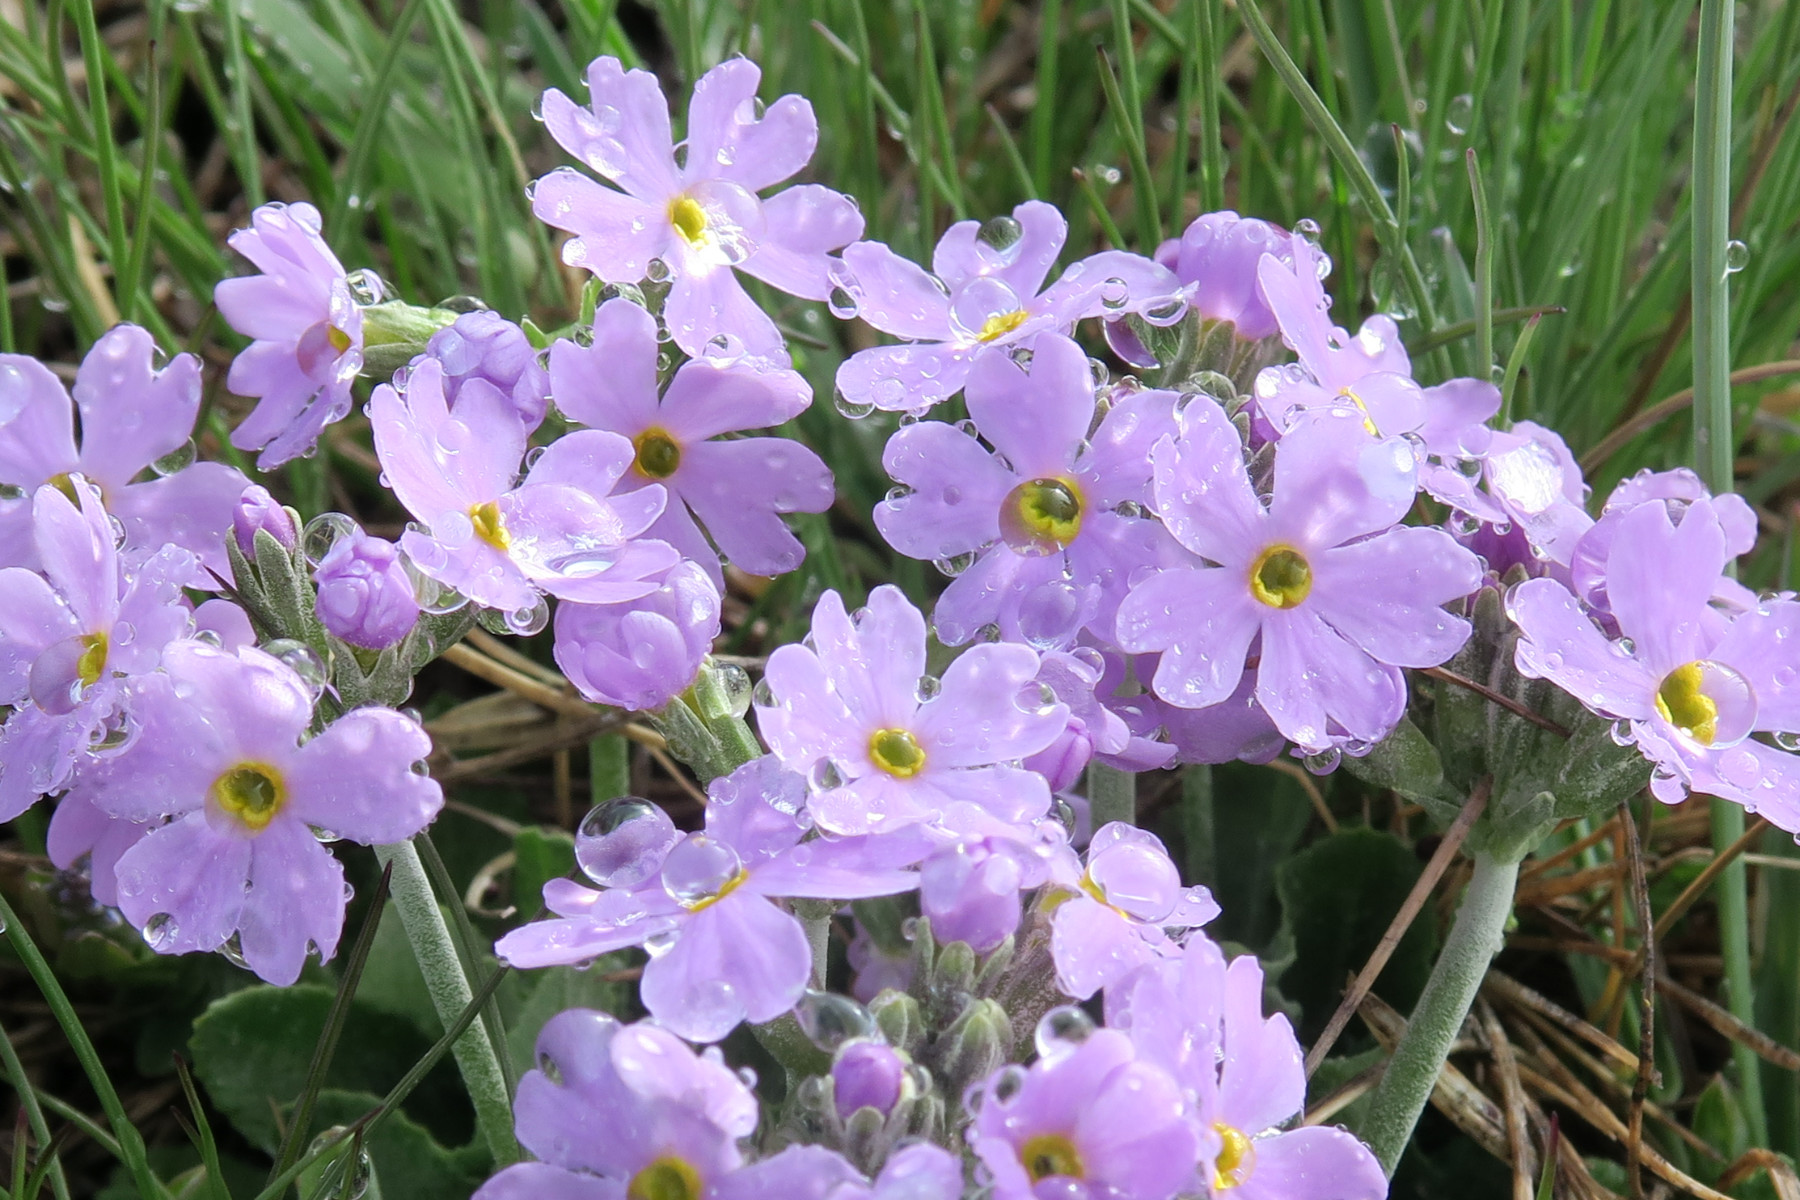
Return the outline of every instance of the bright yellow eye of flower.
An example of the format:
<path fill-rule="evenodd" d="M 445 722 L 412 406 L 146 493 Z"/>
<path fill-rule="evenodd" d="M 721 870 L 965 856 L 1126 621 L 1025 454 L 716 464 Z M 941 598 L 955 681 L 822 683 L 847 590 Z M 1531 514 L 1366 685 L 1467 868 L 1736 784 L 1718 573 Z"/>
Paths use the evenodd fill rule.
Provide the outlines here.
<path fill-rule="evenodd" d="M 491 500 L 471 507 L 469 513 L 476 535 L 493 547 L 504 552 L 510 545 L 510 536 L 496 501 Z"/>
<path fill-rule="evenodd" d="M 659 480 L 669 478 L 679 468 L 682 457 L 681 446 L 662 428 L 652 428 L 640 434 L 634 441 L 636 456 L 634 465 L 639 473 L 649 478 Z"/>
<path fill-rule="evenodd" d="M 252 833 L 261 833 L 283 808 L 287 799 L 285 784 L 279 771 L 266 764 L 245 761 L 226 771 L 215 780 L 210 790 L 212 798 L 223 812 L 234 818 Z"/>
<path fill-rule="evenodd" d="M 684 1160 L 673 1156 L 664 1156 L 653 1161 L 634 1175 L 627 1186 L 627 1200 L 699 1200 L 703 1189 L 698 1172 Z"/>
<path fill-rule="evenodd" d="M 1363 400 L 1351 387 L 1346 386 L 1340 389 L 1340 394 L 1346 398 L 1360 411 L 1364 414 L 1363 425 L 1366 431 L 1372 436 L 1380 437 L 1380 433 L 1371 416 Z"/>
<path fill-rule="evenodd" d="M 705 212 L 698 202 L 687 196 L 682 196 L 669 203 L 668 216 L 671 224 L 691 246 L 699 244 L 705 236 L 708 224 Z"/>
<path fill-rule="evenodd" d="M 1020 1150 L 1020 1161 L 1034 1184 L 1053 1176 L 1084 1178 L 1084 1168 L 1080 1157 L 1069 1138 L 1058 1134 L 1042 1134 L 1027 1140 Z"/>
<path fill-rule="evenodd" d="M 1312 584 L 1312 574 L 1308 562 L 1299 552 L 1288 546 L 1276 545 L 1264 550 L 1252 564 L 1249 573 L 1250 588 L 1256 599 L 1273 608 L 1292 609 L 1302 603 L 1309 595 Z"/>
<path fill-rule="evenodd" d="M 978 340 L 983 343 L 988 343 L 1015 331 L 1028 319 L 1028 313 L 1022 308 L 1011 312 L 989 316 L 984 322 L 977 335 Z"/>
<path fill-rule="evenodd" d="M 999 525 L 1003 540 L 1017 553 L 1030 557 L 1047 555 L 1067 547 L 1078 535 L 1082 526 L 1083 506 L 1080 492 L 1072 481 L 1059 478 L 1039 478 L 1019 484 L 1003 500 L 999 516 Z"/>
<path fill-rule="evenodd" d="M 1214 1128 L 1221 1136 L 1223 1145 L 1215 1161 L 1213 1185 L 1215 1190 L 1224 1190 L 1240 1186 L 1248 1181 L 1253 1171 L 1256 1157 L 1253 1139 L 1238 1129 L 1221 1123 L 1215 1123 Z"/>
<path fill-rule="evenodd" d="M 1670 672 L 1658 688 L 1655 702 L 1658 713 L 1673 726 L 1703 746 L 1709 746 L 1717 739 L 1718 703 L 1704 692 L 1705 671 L 1699 661 L 1688 663 Z"/>
<path fill-rule="evenodd" d="M 875 766 L 897 778 L 909 779 L 920 773 L 925 766 L 926 753 L 914 735 L 902 728 L 878 729 L 869 739 L 869 755 Z"/>
<path fill-rule="evenodd" d="M 77 676 L 84 687 L 93 686 L 103 674 L 107 660 L 109 648 L 108 637 L 103 631 L 83 636 L 82 642 L 84 649 L 77 661 Z"/>
<path fill-rule="evenodd" d="M 327 339 L 334 351 L 341 355 L 351 347 L 352 339 L 350 335 L 334 325 L 329 328 L 327 335 Z"/>

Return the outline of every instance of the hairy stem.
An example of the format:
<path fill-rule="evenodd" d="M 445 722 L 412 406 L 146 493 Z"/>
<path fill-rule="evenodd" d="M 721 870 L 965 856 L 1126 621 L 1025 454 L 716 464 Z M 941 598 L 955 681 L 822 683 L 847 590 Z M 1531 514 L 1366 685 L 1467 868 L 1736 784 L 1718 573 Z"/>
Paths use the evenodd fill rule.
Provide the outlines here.
<path fill-rule="evenodd" d="M 1519 863 L 1477 854 L 1472 877 L 1443 950 L 1382 1077 L 1375 1087 L 1361 1132 L 1390 1178 L 1433 1090 L 1452 1043 L 1469 1012 L 1489 964 L 1499 948 L 1505 923 L 1511 911 Z"/>
<path fill-rule="evenodd" d="M 1135 824 L 1136 814 L 1136 774 L 1103 764 L 1096 760 L 1089 763 L 1087 770 L 1087 791 L 1090 807 L 1092 830 L 1097 831 L 1105 825 L 1114 821 Z"/>
<path fill-rule="evenodd" d="M 392 868 L 390 891 L 440 1021 L 449 1028 L 469 1005 L 474 993 L 464 973 L 418 851 L 410 841 L 374 847 L 379 861 Z M 509 1165 L 522 1157 L 513 1133 L 510 1099 L 496 1050 L 483 1025 L 474 1022 L 454 1044 L 453 1054 L 475 1109 L 478 1128 L 498 1167 Z"/>

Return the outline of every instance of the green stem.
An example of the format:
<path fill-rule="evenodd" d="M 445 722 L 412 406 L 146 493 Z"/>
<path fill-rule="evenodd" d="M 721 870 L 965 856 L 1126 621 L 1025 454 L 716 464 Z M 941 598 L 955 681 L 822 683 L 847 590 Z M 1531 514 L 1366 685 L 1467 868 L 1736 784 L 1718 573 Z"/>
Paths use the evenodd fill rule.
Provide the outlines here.
<path fill-rule="evenodd" d="M 127 1114 L 90 1038 L 51 968 L 8 903 L 0 895 L 0 926 L 11 940 L 18 956 L 39 988 L 87 1076 L 117 1140 L 119 1155 L 128 1169 L 141 1200 L 162 1200 L 168 1194 L 150 1170 L 143 1140 Z"/>
<path fill-rule="evenodd" d="M 1104 764 L 1096 760 L 1091 762 L 1087 769 L 1087 791 L 1090 808 L 1092 830 L 1097 831 L 1110 822 L 1136 823 L 1136 775 Z"/>
<path fill-rule="evenodd" d="M 21 1062 L 4 1029 L 0 1027 L 0 1065 L 4 1066 L 7 1078 L 11 1080 L 32 1134 L 41 1152 L 50 1145 L 51 1137 L 43 1112 Z M 58 1200 L 69 1200 L 69 1194 L 60 1156 L 52 1159 L 49 1176 L 53 1191 Z M 15 1147 L 15 1156 L 23 1156 L 23 1147 Z"/>
<path fill-rule="evenodd" d="M 1450 1048 L 1471 1007 L 1492 957 L 1499 950 L 1505 925 L 1510 914 L 1519 865 L 1517 860 L 1503 861 L 1477 853 L 1473 874 L 1442 953 L 1375 1090 L 1360 1133 L 1391 1177 L 1434 1088 Z"/>
<path fill-rule="evenodd" d="M 448 1029 L 468 1007 L 473 995 L 417 850 L 410 841 L 374 847 L 381 864 L 392 867 L 391 894 L 440 1020 Z M 498 1168 L 520 1160 L 521 1155 L 512 1128 L 510 1100 L 494 1046 L 481 1023 L 472 1023 L 453 1046 L 453 1054 L 475 1109 L 478 1128 Z"/>
<path fill-rule="evenodd" d="M 1694 460 L 1697 468 L 1715 495 L 1733 490 L 1735 445 L 1730 378 L 1730 325 L 1727 256 L 1730 229 L 1733 15 L 1729 0 L 1701 0 L 1694 136 L 1692 288 L 1694 381 Z M 1727 1001 L 1734 1018 L 1755 1027 L 1746 867 L 1739 859 L 1720 874 L 1716 887 Z M 1752 1144 L 1767 1144 L 1761 1067 L 1752 1049 L 1734 1040 L 1732 1050 Z M 1729 800 L 1712 799 L 1711 829 L 1716 852 L 1732 844 L 1746 829 L 1743 809 Z"/>

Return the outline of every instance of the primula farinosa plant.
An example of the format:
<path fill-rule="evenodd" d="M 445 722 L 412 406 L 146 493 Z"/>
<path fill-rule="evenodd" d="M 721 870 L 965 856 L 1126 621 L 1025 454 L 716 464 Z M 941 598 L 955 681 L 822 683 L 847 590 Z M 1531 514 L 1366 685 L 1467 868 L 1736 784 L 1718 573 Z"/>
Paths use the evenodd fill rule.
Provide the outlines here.
<path fill-rule="evenodd" d="M 416 306 L 341 258 L 319 209 L 299 197 L 249 210 L 213 301 L 242 346 L 232 358 L 179 353 L 159 323 L 114 325 L 69 373 L 17 353 L 0 359 L 0 815 L 31 829 L 113 956 L 217 955 L 292 998 L 285 1022 L 324 1033 L 302 1094 L 225 1098 L 205 1058 L 241 1003 L 237 979 L 194 1034 L 211 1096 L 276 1163 L 274 1195 L 423 1195 L 380 1125 L 404 1093 L 365 1113 L 327 1068 L 361 987 L 401 1006 L 415 958 L 432 1009 L 419 1015 L 474 1104 L 482 1200 L 1176 1200 L 1377 1200 L 1431 1096 L 1475 1087 L 1446 1057 L 1499 1027 L 1471 1010 L 1509 919 L 1522 862 L 1553 834 L 1574 855 L 1641 789 L 1668 806 L 1710 795 L 1800 836 L 1800 600 L 1739 584 L 1733 564 L 1756 544 L 1758 511 L 1685 469 L 1630 476 L 1597 507 L 1563 438 L 1512 411 L 1486 364 L 1460 378 L 1381 313 L 1357 323 L 1315 226 L 1208 211 L 1146 256 L 1122 245 L 1071 259 L 1065 214 L 1040 199 L 899 246 L 872 239 L 858 200 L 804 176 L 821 138 L 807 98 L 761 99 L 759 67 L 738 56 L 698 76 L 679 139 L 658 77 L 606 55 L 587 65 L 585 97 L 548 89 L 535 111 L 567 158 L 528 188 L 538 227 L 508 235 L 557 247 L 579 301 L 560 327 L 467 298 Z M 1320 796 L 1314 775 L 1444 827 L 1471 864 L 1436 966 L 1400 1016 L 1369 999 L 1370 1054 L 1331 1062 L 1341 1097 L 1312 1080 L 1342 1020 L 1303 1051 L 1288 964 L 1264 966 L 1236 940 L 1248 924 L 1195 878 L 1214 828 L 1275 822 L 1229 788 L 1247 764 L 1274 764 Z M 526 830 L 485 791 L 446 801 L 472 744 L 499 770 L 555 753 L 567 831 Z M 431 828 L 473 818 L 519 839 L 459 894 L 467 853 L 437 850 Z M 831 543 L 862 528 L 899 556 L 892 583 Z M 591 742 L 594 808 L 569 811 L 568 748 Z M 1204 798 L 1206 818 L 1156 824 L 1179 769 Z M 631 795 L 630 744 L 685 792 Z M 472 707 L 522 742 L 554 729 L 537 749 L 470 741 Z M 507 693 L 457 706 L 441 660 Z M 345 928 L 360 880 L 380 876 L 364 936 Z M 28 940 L 23 955 L 60 1015 L 75 1011 Z M 1623 946 L 1597 946 L 1613 1002 L 1624 1004 Z M 1481 1127 L 1502 1144 L 1525 1145 L 1518 1106 Z M 326 497 L 366 516 L 284 506 L 275 493 Z M 323 485 L 329 457 L 357 468 L 357 486 Z M 843 332 L 853 350 L 830 361 L 820 331 Z M 884 473 L 869 505 L 844 481 Z"/>

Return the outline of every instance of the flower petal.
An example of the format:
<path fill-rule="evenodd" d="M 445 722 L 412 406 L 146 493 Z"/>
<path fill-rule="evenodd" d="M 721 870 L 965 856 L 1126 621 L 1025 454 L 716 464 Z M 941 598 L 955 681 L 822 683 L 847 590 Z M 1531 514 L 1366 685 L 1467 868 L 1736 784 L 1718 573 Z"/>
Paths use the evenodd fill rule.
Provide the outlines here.
<path fill-rule="evenodd" d="M 1331 743 L 1334 725 L 1356 740 L 1374 743 L 1387 735 L 1403 714 L 1407 691 L 1400 669 L 1379 664 L 1303 607 L 1263 619 L 1261 662 L 1255 696 L 1284 735 L 1310 752 L 1322 751 Z"/>
<path fill-rule="evenodd" d="M 811 952 L 799 921 L 760 896 L 740 891 L 694 913 L 682 924 L 674 944 L 647 963 L 640 984 L 640 1000 L 661 1025 L 678 1036 L 697 1043 L 717 1042 L 743 1021 L 760 1024 L 790 1011 L 803 995 L 811 972 Z"/>
<path fill-rule="evenodd" d="M 1132 653 L 1163 651 L 1151 688 L 1163 700 L 1183 708 L 1201 708 L 1224 701 L 1239 685 L 1250 645 L 1263 623 L 1264 616 L 1240 570 L 1232 568 L 1176 568 L 1151 577 L 1135 586 L 1120 607 L 1115 628 L 1120 646 Z"/>
<path fill-rule="evenodd" d="M 346 904 L 343 866 L 300 822 L 277 820 L 253 840 L 248 891 L 239 920 L 242 952 L 247 963 L 264 981 L 284 987 L 297 981 L 311 944 L 317 947 L 323 962 L 334 954 L 342 928 Z"/>
<path fill-rule="evenodd" d="M 686 179 L 726 178 L 755 193 L 789 178 L 804 168 L 817 146 L 818 126 L 810 102 L 798 95 L 783 95 L 758 115 L 755 98 L 761 74 L 757 64 L 739 56 L 711 68 L 695 83 L 688 113 Z"/>
<path fill-rule="evenodd" d="M 665 213 L 655 205 L 603 186 L 572 168 L 559 168 L 538 179 L 532 187 L 532 211 L 541 221 L 574 235 L 564 243 L 561 253 L 564 263 L 587 270 L 609 282 L 635 282 L 646 277 L 650 261 L 667 253 L 674 234 Z"/>
<path fill-rule="evenodd" d="M 862 236 L 864 220 L 853 199 L 820 185 L 810 184 L 788 188 L 763 203 L 765 230 L 755 252 L 742 264 L 745 272 L 784 292 L 808 300 L 825 300 L 833 286 L 828 275 L 829 254 Z"/>
<path fill-rule="evenodd" d="M 679 484 L 682 496 L 703 523 L 722 554 L 741 569 L 753 575 L 779 575 L 796 569 L 805 557 L 805 549 L 783 521 L 782 514 L 824 512 L 836 497 L 832 474 L 818 455 L 798 442 L 776 436 L 703 442 L 688 449 Z"/>
<path fill-rule="evenodd" d="M 364 707 L 347 713 L 300 749 L 287 771 L 291 812 L 308 824 L 367 845 L 386 844 L 404 840 L 425 829 L 443 806 L 442 789 L 436 781 L 411 769 L 431 752 L 431 739 L 417 722 L 390 709 Z"/>
<path fill-rule="evenodd" d="M 121 856 L 117 868 L 119 906 L 129 920 L 141 929 L 161 914 L 166 916 L 151 944 L 158 952 L 172 954 L 212 950 L 223 944 L 238 927 L 240 914 L 246 903 L 245 881 L 249 878 L 252 858 L 251 840 L 213 830 L 204 814 L 195 812 L 154 830 Z"/>
<path fill-rule="evenodd" d="M 1349 641 L 1379 661 L 1395 666 L 1430 667 L 1446 661 L 1467 641 L 1470 623 L 1443 610 L 1442 605 L 1469 595 L 1481 583 L 1481 562 L 1440 529 L 1400 526 L 1368 540 L 1325 550 L 1311 558 L 1313 607 Z"/>
<path fill-rule="evenodd" d="M 902 554 L 921 560 L 948 559 L 979 549 L 999 539 L 998 513 L 1001 502 L 1018 480 L 973 437 L 945 422 L 927 421 L 906 426 L 891 436 L 883 453 L 883 467 L 890 476 L 913 491 L 881 502 L 874 508 L 874 521 L 887 542 Z"/>
<path fill-rule="evenodd" d="M 71 391 L 82 418 L 81 470 L 108 490 L 123 486 L 152 462 L 180 448 L 191 436 L 201 397 L 200 361 L 191 354 L 178 354 L 161 371 L 154 370 L 155 341 L 147 331 L 135 325 L 117 325 L 95 342 L 79 368 Z"/>
<path fill-rule="evenodd" d="M 587 426 L 633 437 L 656 423 L 658 411 L 657 358 L 657 330 L 655 318 L 642 307 L 622 297 L 606 301 L 595 313 L 590 346 L 560 338 L 551 346 L 549 364 L 552 392 L 558 408 L 567 416 Z"/>

